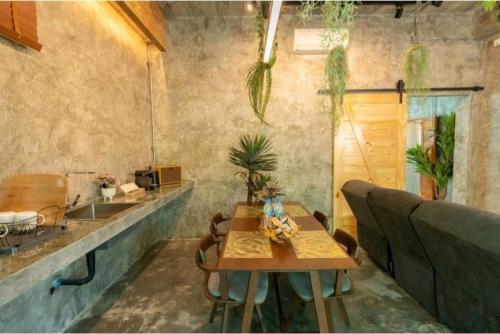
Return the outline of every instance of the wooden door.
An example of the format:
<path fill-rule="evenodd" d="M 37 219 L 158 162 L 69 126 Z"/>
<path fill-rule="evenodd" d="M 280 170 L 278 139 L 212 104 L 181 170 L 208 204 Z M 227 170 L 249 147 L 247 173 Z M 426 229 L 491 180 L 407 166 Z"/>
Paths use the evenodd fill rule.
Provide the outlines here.
<path fill-rule="evenodd" d="M 357 179 L 366 180 L 385 187 L 404 189 L 405 180 L 406 148 L 406 97 L 401 104 L 399 94 L 393 93 L 384 93 L 376 94 L 361 93 L 357 94 L 347 94 L 344 98 L 344 112 L 335 131 L 334 150 L 334 226 L 342 228 L 356 236 L 357 234 L 354 217 L 340 190 L 343 184 L 348 180 Z"/>

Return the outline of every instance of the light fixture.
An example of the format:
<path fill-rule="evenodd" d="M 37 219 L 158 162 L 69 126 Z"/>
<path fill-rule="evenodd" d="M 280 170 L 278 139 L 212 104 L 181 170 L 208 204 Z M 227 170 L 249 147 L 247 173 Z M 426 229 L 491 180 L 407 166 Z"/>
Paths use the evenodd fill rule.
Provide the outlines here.
<path fill-rule="evenodd" d="M 275 36 L 282 3 L 282 1 L 273 0 L 272 4 L 271 11 L 268 24 L 266 40 L 265 44 L 263 62 L 268 63 L 271 57 L 274 41 Z"/>

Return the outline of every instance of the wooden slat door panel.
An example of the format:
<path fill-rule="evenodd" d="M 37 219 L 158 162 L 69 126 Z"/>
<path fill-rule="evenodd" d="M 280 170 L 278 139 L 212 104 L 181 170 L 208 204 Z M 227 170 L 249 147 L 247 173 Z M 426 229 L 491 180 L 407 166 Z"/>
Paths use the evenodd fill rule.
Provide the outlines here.
<path fill-rule="evenodd" d="M 354 223 L 353 215 L 341 193 L 340 189 L 347 180 L 360 179 L 369 181 L 384 187 L 404 189 L 405 179 L 406 147 L 406 98 L 400 103 L 398 94 L 390 93 L 383 94 L 349 94 L 345 96 L 344 105 L 344 114 L 336 131 L 334 146 L 334 215 L 335 227 L 341 227 L 355 234 L 355 226 L 348 226 Z"/>

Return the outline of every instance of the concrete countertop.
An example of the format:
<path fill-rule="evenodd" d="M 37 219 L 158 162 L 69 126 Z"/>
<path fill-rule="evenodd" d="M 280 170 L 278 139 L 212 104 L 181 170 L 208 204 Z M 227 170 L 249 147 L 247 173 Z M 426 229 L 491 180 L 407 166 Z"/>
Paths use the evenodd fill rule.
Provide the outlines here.
<path fill-rule="evenodd" d="M 183 181 L 181 185 L 169 186 L 162 186 L 158 190 L 147 192 L 145 196 L 134 198 L 128 198 L 124 196 L 118 196 L 114 198 L 112 203 L 137 202 L 138 204 L 105 220 L 80 221 L 76 220 L 70 221 L 66 232 L 30 249 L 11 255 L 0 255 L 0 307 L 6 304 L 31 288 L 39 282 L 50 277 L 65 267 L 83 256 L 90 251 L 98 247 L 132 226 L 161 207 L 174 200 L 189 190 L 193 188 L 194 181 Z"/>

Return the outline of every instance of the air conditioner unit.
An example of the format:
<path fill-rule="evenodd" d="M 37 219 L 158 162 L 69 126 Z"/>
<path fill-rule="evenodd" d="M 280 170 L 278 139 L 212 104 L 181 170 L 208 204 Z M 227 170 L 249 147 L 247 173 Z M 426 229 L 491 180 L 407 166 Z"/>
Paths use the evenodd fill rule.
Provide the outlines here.
<path fill-rule="evenodd" d="M 324 29 L 316 29 L 310 28 L 308 29 L 294 29 L 294 53 L 298 54 L 309 55 L 327 54 L 333 48 L 340 45 L 347 47 L 349 36 L 349 32 L 346 30 L 338 32 L 329 32 L 328 36 Z"/>

